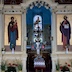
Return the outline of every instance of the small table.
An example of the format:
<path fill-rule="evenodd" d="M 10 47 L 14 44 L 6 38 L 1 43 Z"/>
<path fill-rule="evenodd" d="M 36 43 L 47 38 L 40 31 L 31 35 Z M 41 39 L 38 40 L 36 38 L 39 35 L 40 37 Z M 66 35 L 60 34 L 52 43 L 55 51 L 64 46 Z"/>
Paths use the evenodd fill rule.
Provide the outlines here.
<path fill-rule="evenodd" d="M 35 67 L 35 72 L 38 72 L 38 70 L 41 70 L 41 72 L 44 72 L 45 67 Z"/>

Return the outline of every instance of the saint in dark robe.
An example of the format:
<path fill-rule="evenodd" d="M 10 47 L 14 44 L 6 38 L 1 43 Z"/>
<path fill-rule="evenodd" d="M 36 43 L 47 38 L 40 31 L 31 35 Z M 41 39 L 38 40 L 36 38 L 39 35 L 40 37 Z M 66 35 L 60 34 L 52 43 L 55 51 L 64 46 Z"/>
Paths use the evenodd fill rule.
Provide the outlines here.
<path fill-rule="evenodd" d="M 39 18 L 39 16 L 34 24 L 35 25 L 39 23 L 40 22 Z"/>
<path fill-rule="evenodd" d="M 16 40 L 18 40 L 18 28 L 17 23 L 18 22 L 14 21 L 14 17 L 11 17 L 11 20 L 8 25 L 8 41 L 10 44 L 10 49 L 12 50 L 13 47 L 14 49 L 15 51 L 16 44 Z"/>
<path fill-rule="evenodd" d="M 64 21 L 61 23 L 60 28 L 60 32 L 62 33 L 62 37 L 63 47 L 65 50 L 67 45 L 68 48 L 70 44 L 70 41 L 71 29 L 69 21 L 67 20 L 67 16 L 64 16 Z"/>

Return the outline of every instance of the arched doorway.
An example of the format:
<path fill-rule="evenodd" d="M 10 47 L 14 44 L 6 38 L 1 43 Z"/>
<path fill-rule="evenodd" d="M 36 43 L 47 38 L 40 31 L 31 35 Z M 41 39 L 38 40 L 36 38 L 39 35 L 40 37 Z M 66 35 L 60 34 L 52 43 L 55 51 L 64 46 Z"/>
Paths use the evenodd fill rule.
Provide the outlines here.
<path fill-rule="evenodd" d="M 27 71 L 30 72 L 30 71 L 35 72 L 34 67 L 33 63 L 34 65 L 34 59 L 36 55 L 36 47 L 35 49 L 36 45 L 34 44 L 35 36 L 34 38 L 35 32 L 34 34 L 34 29 L 36 29 L 37 25 L 34 25 L 35 22 L 38 17 L 39 17 L 40 22 L 39 23 L 40 27 L 42 31 L 41 36 L 41 41 L 42 39 L 41 43 L 42 41 L 41 46 L 42 44 L 41 49 L 41 53 L 43 58 L 44 58 L 46 66 L 45 72 L 47 71 L 51 72 L 52 67 L 50 66 L 52 65 L 51 58 L 50 53 L 51 55 L 51 39 L 50 41 L 51 33 L 51 13 L 50 9 L 51 9 L 49 5 L 50 4 L 45 3 L 47 2 L 39 1 L 35 1 L 37 2 L 32 2 L 32 4 L 30 4 L 27 10 L 26 18 L 27 30 L 27 38 L 28 36 L 27 45 L 27 56 L 28 54 L 27 61 Z M 42 46 L 44 45 L 44 47 L 42 50 Z"/>

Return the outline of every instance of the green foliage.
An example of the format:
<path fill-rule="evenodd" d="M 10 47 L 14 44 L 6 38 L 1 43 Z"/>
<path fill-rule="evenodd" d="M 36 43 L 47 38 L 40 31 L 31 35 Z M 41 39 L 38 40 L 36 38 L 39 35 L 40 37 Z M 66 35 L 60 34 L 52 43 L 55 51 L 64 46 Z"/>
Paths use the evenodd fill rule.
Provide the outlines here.
<path fill-rule="evenodd" d="M 56 70 L 59 71 L 60 67 L 59 63 L 57 64 L 56 65 Z"/>
<path fill-rule="evenodd" d="M 72 59 L 70 59 L 71 66 L 72 68 Z"/>
<path fill-rule="evenodd" d="M 3 62 L 1 64 L 1 70 L 4 71 L 5 71 L 6 64 Z"/>
<path fill-rule="evenodd" d="M 16 63 L 15 61 L 16 65 L 16 66 L 18 70 L 18 71 L 22 71 L 22 67 L 23 67 L 21 60 L 17 60 L 16 58 Z"/>
<path fill-rule="evenodd" d="M 71 68 L 72 66 L 72 60 L 71 62 Z"/>
<path fill-rule="evenodd" d="M 70 72 L 70 70 L 67 66 L 63 66 L 61 71 L 69 71 Z"/>
<path fill-rule="evenodd" d="M 59 71 L 60 70 L 60 66 L 59 61 L 58 59 L 56 66 L 56 70 Z"/>
<path fill-rule="evenodd" d="M 19 71 L 22 71 L 22 64 L 18 64 L 18 66 L 17 66 Z"/>

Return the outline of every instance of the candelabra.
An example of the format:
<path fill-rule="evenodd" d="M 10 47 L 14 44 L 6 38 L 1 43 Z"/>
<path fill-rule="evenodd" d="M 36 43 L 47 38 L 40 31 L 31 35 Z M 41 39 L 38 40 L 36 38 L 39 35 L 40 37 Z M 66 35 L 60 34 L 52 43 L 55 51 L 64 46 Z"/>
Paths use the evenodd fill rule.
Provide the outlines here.
<path fill-rule="evenodd" d="M 41 46 L 40 48 L 41 40 L 42 32 L 43 32 L 40 28 L 39 24 L 38 26 L 35 30 L 34 28 L 34 34 L 36 38 L 35 41 L 36 46 L 37 54 L 40 55 L 40 50 Z"/>

